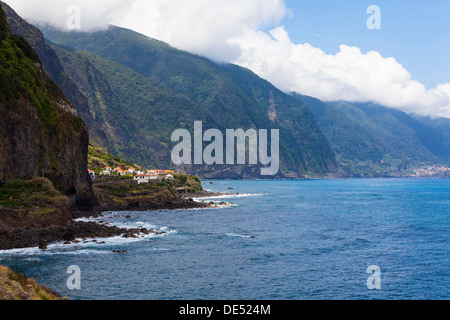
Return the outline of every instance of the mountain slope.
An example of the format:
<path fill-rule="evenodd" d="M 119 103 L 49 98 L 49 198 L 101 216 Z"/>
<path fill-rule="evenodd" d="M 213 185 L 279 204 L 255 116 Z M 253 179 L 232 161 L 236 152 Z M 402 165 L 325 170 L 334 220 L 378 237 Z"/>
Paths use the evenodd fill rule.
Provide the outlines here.
<path fill-rule="evenodd" d="M 412 117 L 401 111 L 369 103 L 352 103 L 351 105 L 344 103 L 339 103 L 335 106 L 341 110 L 348 110 L 356 122 L 362 120 L 356 114 L 349 110 L 356 107 L 364 116 L 369 118 L 376 125 L 391 134 L 392 146 L 404 147 L 405 154 L 412 157 L 416 156 L 418 159 L 431 161 L 437 158 L 447 159 L 450 155 L 450 141 L 446 135 L 439 131 L 416 120 Z"/>
<path fill-rule="evenodd" d="M 340 111 L 345 114 L 356 123 L 357 123 L 374 137 L 376 144 L 382 148 L 383 152 L 383 162 L 393 168 L 403 172 L 410 167 L 426 164 L 431 164 L 448 163 L 450 154 L 450 141 L 446 135 L 435 129 L 421 123 L 405 113 L 400 111 L 368 103 L 355 103 L 337 102 L 332 104 Z"/>
<path fill-rule="evenodd" d="M 414 118 L 420 122 L 435 129 L 436 129 L 450 137 L 450 119 L 444 118 L 435 118 L 419 116 L 415 115 Z"/>
<path fill-rule="evenodd" d="M 0 7 L 0 112 L 2 116 L 0 120 L 0 183 L 7 183 L 17 179 L 28 179 L 34 177 L 44 177 L 51 181 L 55 187 L 66 195 L 73 196 L 73 204 L 80 209 L 91 209 L 93 205 L 92 183 L 87 172 L 88 133 L 84 122 L 76 116 L 76 112 L 66 99 L 62 93 L 45 71 L 38 56 L 23 38 L 13 34 L 6 20 L 4 11 Z"/>
<path fill-rule="evenodd" d="M 300 100 L 308 106 L 313 113 L 336 155 L 338 161 L 342 163 L 348 174 L 353 175 L 357 175 L 370 176 L 385 173 L 385 166 L 380 162 L 383 160 L 384 150 L 379 144 L 375 136 L 370 133 L 337 109 L 317 99 L 292 92 L 293 97 Z"/>
<path fill-rule="evenodd" d="M 90 107 L 88 101 L 68 74 L 64 70 L 62 65 L 53 49 L 47 44 L 42 33 L 39 29 L 28 23 L 23 19 L 10 7 L 5 2 L 0 2 L 5 12 L 8 23 L 13 33 L 22 37 L 27 41 L 38 55 L 45 69 L 70 102 L 76 109 L 80 117 L 85 121 L 89 128 L 90 134 L 90 139 L 98 145 L 105 146 L 107 142 L 105 134 L 101 128 L 96 122 L 90 111 Z"/>
<path fill-rule="evenodd" d="M 292 92 L 292 96 L 304 102 L 313 112 L 338 159 L 343 165 L 344 170 L 351 176 L 375 177 L 380 176 L 397 176 L 408 175 L 412 167 L 427 164 L 445 163 L 449 160 L 450 152 L 450 141 L 447 135 L 420 122 L 403 112 L 396 110 L 368 103 L 331 102 L 325 103 L 317 99 Z"/>
<path fill-rule="evenodd" d="M 185 97 L 160 88 L 143 76 L 121 65 L 107 60 L 88 52 L 74 52 L 53 46 L 64 65 L 64 67 L 78 85 L 89 100 L 98 123 L 102 124 L 108 138 L 108 150 L 117 155 L 150 167 L 169 167 L 171 154 L 169 142 L 173 131 L 181 127 L 191 128 L 195 120 L 212 123 L 213 121 L 204 111 Z"/>
<path fill-rule="evenodd" d="M 119 99 L 123 99 L 123 92 L 119 94 L 117 89 L 127 85 L 124 81 L 108 71 L 117 68 L 117 65 L 128 68 L 162 90 L 182 95 L 202 109 L 205 115 L 211 119 L 205 126 L 220 129 L 281 129 L 281 159 L 283 171 L 299 175 L 306 173 L 325 175 L 336 171 L 336 164 L 333 153 L 312 114 L 304 104 L 289 97 L 252 73 L 227 65 L 219 65 L 211 61 L 171 47 L 161 42 L 122 28 L 112 27 L 108 30 L 91 33 L 65 33 L 46 27 L 42 27 L 46 38 L 60 46 L 73 48 L 80 51 L 107 77 L 111 86 L 115 86 L 114 92 Z M 193 123 L 179 119 L 180 124 L 179 128 L 192 127 Z M 145 103 L 142 98 L 134 98 L 134 105 L 142 104 L 151 107 L 150 103 Z M 170 145 L 169 141 L 163 139 L 162 143 Z M 192 169 L 202 171 L 205 167 Z M 108 61 L 116 64 L 108 65 Z M 89 56 L 86 51 L 94 54 Z M 251 82 L 251 87 L 245 85 Z"/>
<path fill-rule="evenodd" d="M 258 107 L 269 119 L 273 125 L 280 128 L 286 144 L 285 155 L 290 157 L 288 160 L 307 171 L 311 168 L 324 168 L 331 171 L 336 170 L 336 165 L 335 156 L 321 130 L 316 129 L 319 127 L 316 119 L 313 114 L 307 106 L 290 96 L 280 91 L 267 81 L 261 79 L 249 70 L 235 65 L 227 65 L 222 67 L 227 73 L 229 78 L 248 96 L 257 103 Z M 308 153 L 303 151 L 314 149 L 314 152 Z"/>

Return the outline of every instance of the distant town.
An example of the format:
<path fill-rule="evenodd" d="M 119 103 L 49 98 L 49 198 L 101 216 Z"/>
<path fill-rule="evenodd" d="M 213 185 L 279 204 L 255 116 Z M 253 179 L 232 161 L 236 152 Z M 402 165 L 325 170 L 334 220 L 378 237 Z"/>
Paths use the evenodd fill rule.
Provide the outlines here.
<path fill-rule="evenodd" d="M 429 166 L 414 168 L 411 177 L 422 178 L 450 178 L 450 167 L 443 166 L 437 165 L 432 165 L 434 166 Z"/>

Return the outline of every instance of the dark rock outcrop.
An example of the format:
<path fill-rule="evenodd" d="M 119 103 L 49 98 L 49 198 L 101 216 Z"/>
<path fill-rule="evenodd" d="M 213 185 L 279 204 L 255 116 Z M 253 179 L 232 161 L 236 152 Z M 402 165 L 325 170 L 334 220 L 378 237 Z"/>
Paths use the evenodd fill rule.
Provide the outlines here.
<path fill-rule="evenodd" d="M 0 41 L 2 41 L 0 48 L 0 127 L 0 183 L 9 182 L 16 179 L 36 177 L 44 177 L 51 181 L 56 189 L 71 197 L 71 206 L 80 210 L 89 210 L 95 205 L 92 187 L 92 182 L 87 172 L 87 158 L 89 137 L 86 125 L 77 115 L 76 111 L 67 100 L 64 95 L 45 71 L 40 59 L 27 42 L 21 37 L 13 34 L 6 20 L 4 11 L 0 7 Z"/>
<path fill-rule="evenodd" d="M 38 247 L 43 250 L 47 249 L 48 244 L 60 241 L 79 243 L 79 239 L 100 237 L 101 238 L 106 238 L 118 236 L 122 236 L 130 238 L 135 237 L 140 234 L 146 234 L 140 229 L 125 229 L 112 226 L 106 226 L 91 222 L 69 222 L 63 225 L 53 226 L 38 229 L 22 227 L 4 228 L 0 227 L 0 250 L 5 250 L 17 248 Z"/>

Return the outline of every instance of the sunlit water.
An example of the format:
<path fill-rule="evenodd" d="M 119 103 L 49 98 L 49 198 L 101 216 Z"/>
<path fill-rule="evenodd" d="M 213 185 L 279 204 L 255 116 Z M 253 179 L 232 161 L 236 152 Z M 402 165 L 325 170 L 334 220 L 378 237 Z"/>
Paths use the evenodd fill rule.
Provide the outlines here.
<path fill-rule="evenodd" d="M 217 191 L 246 193 L 237 197 L 214 199 L 234 203 L 234 207 L 216 209 L 139 212 L 108 214 L 102 219 L 112 224 L 127 227 L 141 226 L 167 232 L 158 236 L 152 235 L 138 239 L 97 239 L 101 244 L 90 242 L 67 246 L 60 244 L 52 245 L 46 253 L 35 248 L 0 252 L 0 262 L 34 278 L 70 299 L 259 299 L 450 299 L 450 261 L 449 242 L 450 220 L 450 180 L 398 180 L 378 179 L 371 180 L 265 181 L 216 181 L 203 183 L 205 188 Z M 369 290 L 366 283 L 369 276 L 366 268 L 375 264 L 381 268 L 381 290 Z M 81 290 L 68 290 L 66 283 L 68 278 L 67 267 L 77 265 L 81 270 Z M 113 250 L 124 250 L 128 253 L 114 253 Z M 124 219 L 129 213 L 132 219 Z"/>

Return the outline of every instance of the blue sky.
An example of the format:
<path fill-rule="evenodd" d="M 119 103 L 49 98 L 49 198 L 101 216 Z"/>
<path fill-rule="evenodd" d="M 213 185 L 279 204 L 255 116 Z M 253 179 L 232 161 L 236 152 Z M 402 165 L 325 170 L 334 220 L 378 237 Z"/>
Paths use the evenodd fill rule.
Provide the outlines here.
<path fill-rule="evenodd" d="M 293 14 L 292 19 L 286 18 L 283 22 L 293 42 L 302 43 L 306 42 L 325 51 L 330 54 L 337 54 L 340 44 L 345 44 L 359 47 L 364 52 L 372 50 L 378 51 L 385 57 L 393 57 L 411 73 L 413 78 L 420 81 L 429 88 L 434 87 L 440 83 L 450 82 L 450 0 L 400 0 L 394 1 L 338 0 L 285 0 L 286 4 Z M 366 22 L 369 15 L 365 13 L 369 5 L 377 5 L 381 8 L 382 26 L 381 30 L 369 30 L 366 26 Z"/>

